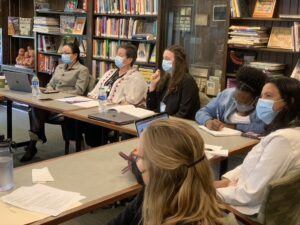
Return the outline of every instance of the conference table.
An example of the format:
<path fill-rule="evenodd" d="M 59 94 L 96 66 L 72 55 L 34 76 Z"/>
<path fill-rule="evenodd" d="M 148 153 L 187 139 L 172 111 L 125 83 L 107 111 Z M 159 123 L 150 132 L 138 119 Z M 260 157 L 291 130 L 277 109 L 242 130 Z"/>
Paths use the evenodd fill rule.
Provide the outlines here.
<path fill-rule="evenodd" d="M 132 173 L 128 172 L 122 174 L 122 170 L 128 163 L 118 155 L 120 151 L 128 154 L 137 147 L 138 139 L 134 138 L 126 141 L 110 144 L 104 146 L 75 153 L 19 167 L 14 169 L 14 190 L 22 186 L 32 186 L 32 169 L 39 169 L 47 166 L 55 181 L 51 182 L 47 182 L 46 185 L 67 191 L 78 192 L 87 198 L 81 200 L 81 205 L 66 211 L 55 217 L 51 216 L 45 219 L 32 223 L 35 224 L 58 224 L 87 213 L 93 210 L 98 209 L 104 206 L 134 195 L 138 193 L 141 187 L 136 181 Z M 0 196 L 10 193 L 8 192 L 0 192 Z"/>

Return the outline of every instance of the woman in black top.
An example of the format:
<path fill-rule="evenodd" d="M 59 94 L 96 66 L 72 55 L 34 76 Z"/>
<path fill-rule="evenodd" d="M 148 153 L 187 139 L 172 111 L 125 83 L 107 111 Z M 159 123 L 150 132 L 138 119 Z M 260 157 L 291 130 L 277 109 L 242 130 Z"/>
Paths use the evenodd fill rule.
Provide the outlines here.
<path fill-rule="evenodd" d="M 200 107 L 199 90 L 195 81 L 189 73 L 188 69 L 188 65 L 186 61 L 186 55 L 183 48 L 177 45 L 173 45 L 168 48 L 164 51 L 163 58 L 162 67 L 165 73 L 161 75 L 160 71 L 158 69 L 152 78 L 147 96 L 147 108 L 154 111 L 159 112 L 166 112 L 170 115 L 183 118 L 194 120 L 195 114 Z"/>

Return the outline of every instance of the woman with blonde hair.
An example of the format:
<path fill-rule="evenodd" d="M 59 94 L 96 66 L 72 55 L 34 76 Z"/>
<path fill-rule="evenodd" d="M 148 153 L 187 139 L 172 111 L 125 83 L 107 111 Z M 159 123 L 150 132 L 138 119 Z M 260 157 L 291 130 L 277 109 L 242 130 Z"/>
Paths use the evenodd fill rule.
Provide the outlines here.
<path fill-rule="evenodd" d="M 191 224 L 213 225 L 224 224 L 223 214 L 220 207 L 222 207 L 213 184 L 213 177 L 208 160 L 204 153 L 204 144 L 203 140 L 197 131 L 192 127 L 184 122 L 173 120 L 161 120 L 152 123 L 149 127 L 145 129 L 140 139 L 139 146 L 137 166 L 142 174 L 145 186 L 139 195 L 126 208 L 118 217 L 109 223 L 109 225 L 123 224 L 164 225 Z"/>

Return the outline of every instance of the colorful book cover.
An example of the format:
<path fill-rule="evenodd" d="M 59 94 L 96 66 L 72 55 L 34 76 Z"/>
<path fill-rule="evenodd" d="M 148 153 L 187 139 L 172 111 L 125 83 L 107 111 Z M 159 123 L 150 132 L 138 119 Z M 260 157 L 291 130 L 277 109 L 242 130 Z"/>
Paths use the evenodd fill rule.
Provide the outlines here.
<path fill-rule="evenodd" d="M 60 18 L 60 32 L 64 34 L 72 34 L 73 32 L 73 30 L 75 22 L 75 17 L 73 16 L 65 16 L 61 15 Z"/>
<path fill-rule="evenodd" d="M 74 27 L 73 30 L 73 34 L 77 34 L 82 35 L 84 31 L 86 21 L 86 17 L 77 17 L 75 21 Z"/>

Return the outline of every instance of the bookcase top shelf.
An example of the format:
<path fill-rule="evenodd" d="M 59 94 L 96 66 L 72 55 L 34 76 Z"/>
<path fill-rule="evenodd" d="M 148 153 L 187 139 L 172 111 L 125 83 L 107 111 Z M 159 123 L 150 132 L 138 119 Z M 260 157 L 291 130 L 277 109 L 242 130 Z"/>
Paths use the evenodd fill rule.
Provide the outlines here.
<path fill-rule="evenodd" d="M 61 36 L 74 36 L 78 37 L 87 38 L 87 35 L 72 34 L 55 33 L 51 32 L 36 32 L 34 33 L 45 35 Z"/>
<path fill-rule="evenodd" d="M 36 13 L 40 14 L 44 14 L 47 15 L 45 14 L 64 15 L 74 15 L 85 16 L 88 14 L 85 12 L 76 12 L 68 11 L 52 10 L 47 10 L 49 11 L 43 10 L 36 10 Z"/>
<path fill-rule="evenodd" d="M 130 17 L 135 18 L 155 18 L 159 17 L 155 14 L 151 15 L 146 14 L 148 15 L 131 14 L 119 14 L 103 13 L 95 13 L 92 15 L 96 16 L 100 16 L 115 17 L 119 17 L 123 18 L 121 17 L 132 18 Z"/>
<path fill-rule="evenodd" d="M 151 43 L 155 44 L 156 42 L 156 40 L 151 40 L 135 39 L 121 38 L 115 37 L 99 36 L 95 36 L 92 38 L 97 39 L 111 40 L 120 41 L 125 41 L 136 42 Z"/>
<path fill-rule="evenodd" d="M 295 22 L 300 21 L 300 18 L 262 18 L 246 17 L 231 17 L 230 19 L 234 21 L 269 21 L 273 22 L 271 21 L 278 22 Z"/>
<path fill-rule="evenodd" d="M 238 46 L 230 44 L 228 44 L 228 48 L 233 49 L 237 49 L 253 51 L 271 52 L 287 53 L 298 54 L 300 53 L 300 52 L 292 51 L 294 50 L 282 49 L 273 48 L 261 47 L 254 47 Z"/>

